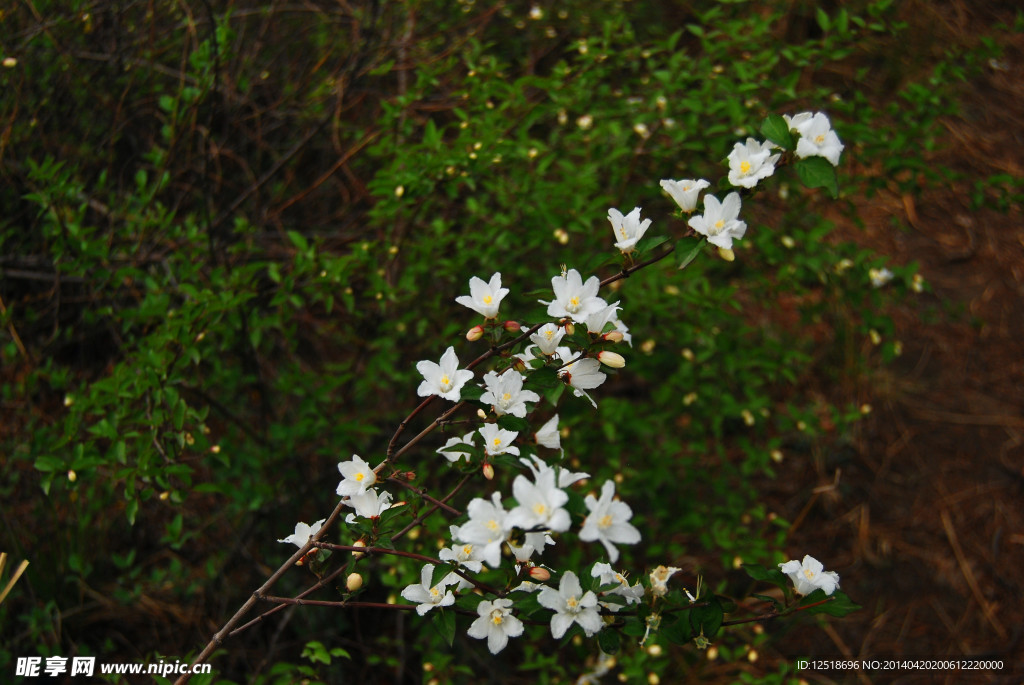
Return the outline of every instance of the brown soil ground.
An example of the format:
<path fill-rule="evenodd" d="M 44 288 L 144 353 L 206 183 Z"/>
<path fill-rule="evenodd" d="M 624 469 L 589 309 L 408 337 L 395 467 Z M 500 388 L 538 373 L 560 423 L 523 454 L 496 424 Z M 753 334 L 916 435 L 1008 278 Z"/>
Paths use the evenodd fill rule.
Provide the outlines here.
<path fill-rule="evenodd" d="M 843 619 L 831 619 L 801 637 L 796 630 L 778 644 L 789 654 L 854 659 L 971 657 L 1003 660 L 1005 667 L 998 675 L 948 671 L 850 672 L 804 672 L 807 682 L 1024 683 L 1024 421 L 1024 222 L 1019 204 L 1006 212 L 970 209 L 966 188 L 931 188 L 915 198 L 892 191 L 859 203 L 867 228 L 840 224 L 842 237 L 863 243 L 899 263 L 918 262 L 931 291 L 902 307 L 895 317 L 904 352 L 896 362 L 867 378 L 859 398 L 873 406 L 855 455 L 840 466 L 826 459 L 810 477 L 802 464 L 783 465 L 772 504 L 795 524 L 790 547 L 798 551 L 806 540 L 844 577 L 843 589 L 865 609 Z M 979 179 L 997 174 L 1023 175 L 1019 151 L 1024 143 L 1024 39 L 1018 34 L 1005 34 L 1005 57 L 964 88 L 961 117 L 945 120 L 949 145 L 933 161 Z M 991 26 L 993 7 L 982 13 L 953 2 L 945 18 L 964 34 Z M 949 312 L 933 323 L 928 312 Z M 894 217 L 909 230 L 893 230 Z"/>

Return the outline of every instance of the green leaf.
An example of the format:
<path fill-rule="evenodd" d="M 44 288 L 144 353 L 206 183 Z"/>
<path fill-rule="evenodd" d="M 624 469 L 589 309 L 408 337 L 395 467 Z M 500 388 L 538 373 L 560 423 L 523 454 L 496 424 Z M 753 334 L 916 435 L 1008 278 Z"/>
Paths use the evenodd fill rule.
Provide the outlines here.
<path fill-rule="evenodd" d="M 599 632 L 597 636 L 600 648 L 606 655 L 614 655 L 618 653 L 620 649 L 620 644 L 621 638 L 620 634 L 617 630 L 607 629 Z"/>
<path fill-rule="evenodd" d="M 819 7 L 816 11 L 816 17 L 817 21 L 823 32 L 828 32 L 830 28 L 830 19 L 827 13 L 823 9 Z"/>
<path fill-rule="evenodd" d="M 808 188 L 825 188 L 829 190 L 833 198 L 838 198 L 838 181 L 835 169 L 827 159 L 816 156 L 798 160 L 794 166 L 802 183 Z"/>
<path fill-rule="evenodd" d="M 39 456 L 34 463 L 34 467 L 38 470 L 44 472 L 51 472 L 63 470 L 64 466 L 63 460 L 53 456 Z"/>
<path fill-rule="evenodd" d="M 460 400 L 468 400 L 472 401 L 477 400 L 481 397 L 484 392 L 484 388 L 474 385 L 465 385 L 460 391 Z"/>
<path fill-rule="evenodd" d="M 689 642 L 693 634 L 691 630 L 691 625 L 686 612 L 678 617 L 673 617 L 667 616 L 663 617 L 661 626 L 659 628 L 658 633 L 674 644 L 685 644 Z"/>
<path fill-rule="evenodd" d="M 769 114 L 761 125 L 760 132 L 770 141 L 778 145 L 786 150 L 792 150 L 795 146 L 794 138 L 790 129 L 784 118 L 776 114 Z"/>
<path fill-rule="evenodd" d="M 758 564 L 743 564 L 742 568 L 752 579 L 767 582 L 777 586 L 781 589 L 785 590 L 788 585 L 789 578 L 778 569 L 768 569 Z"/>
<path fill-rule="evenodd" d="M 846 594 L 841 591 L 835 591 L 831 597 L 827 597 L 823 590 L 819 589 L 804 597 L 800 603 L 800 607 L 827 599 L 824 603 L 809 608 L 802 612 L 808 614 L 817 614 L 821 613 L 836 617 L 843 617 L 863 607 L 852 602 Z"/>
<path fill-rule="evenodd" d="M 548 367 L 542 367 L 533 372 L 528 375 L 524 383 L 524 388 L 533 390 L 543 388 L 549 388 L 557 386 L 559 382 L 558 375 L 554 368 Z"/>
<path fill-rule="evenodd" d="M 694 244 L 691 239 L 687 238 L 679 240 L 676 244 L 675 250 L 679 257 L 678 269 L 683 269 L 693 261 L 702 250 L 706 242 L 706 238 L 702 237 Z"/>
<path fill-rule="evenodd" d="M 431 577 L 431 587 L 435 587 L 439 585 L 444 578 L 446 577 L 452 572 L 452 568 L 447 564 L 434 564 Z"/>
<path fill-rule="evenodd" d="M 455 612 L 447 611 L 443 608 L 438 608 L 432 612 L 432 622 L 435 629 L 441 637 L 445 640 L 449 647 L 453 644 L 456 626 Z"/>
<path fill-rule="evenodd" d="M 777 599 L 767 595 L 759 594 L 753 594 L 753 593 L 749 596 L 772 604 L 775 611 L 780 613 L 784 608 L 784 604 Z"/>
<path fill-rule="evenodd" d="M 518 432 L 530 432 L 530 424 L 526 419 L 513 416 L 509 414 L 506 414 L 499 417 L 497 421 L 498 426 L 506 430 Z"/>
<path fill-rule="evenodd" d="M 717 632 L 721 626 L 723 619 L 724 612 L 716 597 L 713 596 L 709 599 L 707 604 L 702 606 L 696 605 L 691 608 L 689 620 L 691 628 L 694 634 L 702 634 L 707 638 L 713 637 Z"/>
<path fill-rule="evenodd" d="M 309 244 L 305 237 L 298 232 L 290 229 L 287 234 L 294 246 L 303 252 L 307 252 L 309 248 Z"/>

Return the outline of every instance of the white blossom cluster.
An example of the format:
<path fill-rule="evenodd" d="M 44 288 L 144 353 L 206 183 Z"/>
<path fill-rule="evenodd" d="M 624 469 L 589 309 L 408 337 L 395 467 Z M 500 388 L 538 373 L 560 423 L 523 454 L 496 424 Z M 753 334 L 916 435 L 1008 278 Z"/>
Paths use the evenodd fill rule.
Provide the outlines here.
<path fill-rule="evenodd" d="M 438 362 L 423 360 L 415 365 L 422 377 L 417 394 L 460 403 L 468 395 L 490 410 L 480 410 L 481 425 L 449 440 L 436 451 L 454 465 L 482 454 L 484 476 L 493 477 L 492 458 L 507 455 L 518 458 L 524 469 L 511 483 L 511 498 L 496 491 L 468 502 L 464 521 L 450 527 L 450 543 L 439 550 L 438 559 L 452 569 L 445 574 L 432 562 L 421 567 L 420 582 L 406 586 L 400 593 L 422 616 L 437 607 L 451 606 L 459 593 L 477 589 L 467 576 L 514 563 L 517 578 L 529 577 L 508 594 L 536 593 L 537 603 L 551 612 L 550 628 L 553 638 L 562 638 L 574 623 L 590 637 L 606 626 L 602 615 L 642 601 L 646 591 L 653 601 L 668 595 L 668 579 L 680 569 L 661 565 L 650 573 L 648 586 L 631 582 L 611 565 L 619 560 L 619 545 L 640 543 L 642 534 L 631 522 L 633 509 L 616 497 L 614 481 L 606 480 L 598 492 L 585 495 L 586 516 L 576 522 L 566 508 L 569 488 L 591 477 L 542 460 L 536 449 L 563 450 L 557 413 L 533 433 L 508 429 L 521 427 L 543 398 L 526 383 L 531 373 L 547 368 L 577 396 L 597 405 L 589 393 L 608 379 L 603 367 L 622 368 L 626 360 L 606 347 L 630 339 L 628 328 L 619 320 L 620 302 L 609 303 L 599 295 L 600 280 L 564 267 L 551 281 L 553 298 L 541 301 L 550 320 L 530 328 L 520 339 L 524 347 L 508 357 L 505 367 L 487 371 L 473 387 L 474 371 L 462 368 L 454 347 L 448 347 Z M 731 192 L 721 201 L 711 193 L 703 196 L 703 213 L 694 215 L 702 192 L 712 185 L 706 179 L 663 180 L 661 186 L 688 216 L 688 227 L 722 250 L 731 251 L 733 240 L 743 238 L 748 225 L 740 219 L 740 192 Z M 376 518 L 393 505 L 391 493 L 377 490 L 377 473 L 362 457 L 356 456 L 337 465 L 343 478 L 336 489 L 344 505 L 354 510 L 345 521 Z M 498 320 L 501 303 L 510 292 L 497 272 L 487 282 L 475 276 L 469 280 L 469 293 L 454 300 L 485 318 L 465 336 L 472 342 L 491 332 L 496 342 L 504 332 L 519 332 L 519 323 Z M 489 651 L 496 654 L 524 632 L 523 622 L 514 615 L 515 599 L 501 596 L 481 600 L 467 635 L 487 641 Z M 549 567 L 540 565 L 539 558 L 572 530 L 581 542 L 599 542 L 611 563 L 597 562 L 591 567 L 592 589 L 585 590 L 574 570 L 561 570 L 555 587 Z M 736 144 L 728 157 L 730 185 L 749 190 L 773 174 L 782 154 L 774 143 L 749 138 Z M 783 119 L 797 137 L 796 157 L 822 156 L 835 166 L 843 147 L 824 114 L 807 112 Z M 830 595 L 838 586 L 838 577 L 809 556 L 779 565 L 801 595 L 820 588 Z M 652 222 L 636 207 L 626 215 L 614 208 L 608 210 L 616 247 L 629 263 Z M 324 523 L 320 520 L 311 526 L 301 523 L 282 541 L 303 547 Z"/>

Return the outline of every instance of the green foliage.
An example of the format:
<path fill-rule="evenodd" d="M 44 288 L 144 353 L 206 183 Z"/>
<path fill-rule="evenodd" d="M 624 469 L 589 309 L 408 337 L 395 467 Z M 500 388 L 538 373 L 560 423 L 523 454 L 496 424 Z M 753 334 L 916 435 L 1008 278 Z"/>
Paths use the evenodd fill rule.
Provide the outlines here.
<path fill-rule="evenodd" d="M 914 286 L 914 266 L 896 267 L 891 290 L 872 289 L 868 273 L 884 261 L 852 245 L 836 245 L 812 198 L 776 179 L 744 200 L 748 234 L 729 263 L 691 236 L 656 183 L 663 178 L 721 178 L 732 142 L 757 132 L 790 151 L 795 140 L 780 116 L 811 102 L 828 112 L 851 157 L 878 163 L 903 191 L 950 178 L 917 154 L 940 144 L 937 118 L 952 110 L 951 88 L 998 48 L 951 54 L 920 79 L 902 79 L 889 105 L 876 109 L 877 93 L 854 91 L 832 98 L 831 83 L 802 83 L 801 68 L 842 61 L 902 35 L 887 1 L 804 16 L 789 3 L 769 3 L 756 14 L 744 3 L 620 5 L 570 1 L 536 21 L 511 8 L 435 2 L 375 3 L 309 13 L 235 5 L 221 15 L 173 4 L 108 10 L 83 2 L 38 4 L 46 29 L 22 6 L 3 16 L 20 51 L 17 68 L 0 70 L 5 122 L 1 219 L 3 400 L 19 409 L 2 446 L 9 482 L 0 487 L 14 514 L 3 548 L 32 550 L 36 602 L 7 600 L 0 623 L 26 655 L 115 650 L 85 624 L 60 624 L 60 611 L 83 611 L 95 593 L 155 624 L 142 607 L 192 605 L 201 595 L 209 624 L 249 595 L 262 571 L 288 556 L 275 540 L 330 509 L 341 458 L 384 454 L 395 426 L 417 405 L 415 360 L 434 359 L 451 343 L 464 361 L 483 352 L 461 337 L 477 320 L 454 302 L 470 278 L 500 271 L 512 292 L 501 311 L 525 324 L 543 321 L 549 280 L 563 265 L 606 276 L 620 268 L 604 218 L 608 208 L 641 205 L 656 224 L 636 259 L 656 256 L 675 244 L 675 256 L 613 286 L 633 337 L 627 368 L 601 389 L 598 411 L 568 395 L 551 367 L 533 369 L 526 384 L 558 408 L 567 430 L 567 466 L 619 482 L 618 490 L 651 532 L 624 560 L 638 571 L 694 554 L 728 569 L 738 560 L 778 562 L 787 525 L 757 501 L 757 482 L 773 476 L 772 452 L 804 460 L 817 445 L 849 441 L 860 415 L 855 407 L 825 407 L 808 391 L 815 382 L 844 384 L 878 359 L 860 354 L 873 330 L 882 340 L 879 357 L 896 355 L 896 335 L 883 304 Z M 293 645 L 256 677 L 241 651 L 223 656 L 223 672 L 242 683 L 318 679 L 354 651 L 349 616 L 320 612 L 289 625 Z M 453 656 L 485 647 L 465 637 L 465 618 L 450 610 L 402 629 L 428 636 L 421 655 L 442 679 L 467 679 L 472 661 Z M 525 639 L 518 669 L 545 682 L 575 675 L 589 649 L 570 643 L 555 657 Z M 724 610 L 714 593 L 706 605 L 664 620 L 659 634 L 677 645 L 717 634 Z M 440 465 L 434 450 L 463 425 L 400 460 L 422 489 L 447 488 L 472 467 Z M 344 534 L 382 546 L 431 504 L 411 490 L 406 505 Z M 370 593 L 382 601 L 418 578 L 418 564 L 365 561 Z M 838 176 L 826 161 L 796 161 L 796 179 L 837 196 L 860 183 L 870 191 L 879 181 Z M 368 667 L 389 667 L 406 633 L 387 623 L 358 646 Z M 601 648 L 620 652 L 621 672 L 637 678 L 669 667 L 603 630 Z M 977 183 L 974 202 L 1007 205 L 1020 196 L 1020 182 L 995 176 Z M 434 515 L 419 534 L 429 554 L 450 523 Z M 558 557 L 566 569 L 593 561 L 593 550 L 572 549 Z M 510 458 L 494 460 L 500 482 L 509 482 L 522 466 Z M 506 415 L 501 427 L 529 433 L 540 426 Z M 155 632 L 139 649 L 165 649 Z M 417 417 L 408 436 L 431 420 Z"/>

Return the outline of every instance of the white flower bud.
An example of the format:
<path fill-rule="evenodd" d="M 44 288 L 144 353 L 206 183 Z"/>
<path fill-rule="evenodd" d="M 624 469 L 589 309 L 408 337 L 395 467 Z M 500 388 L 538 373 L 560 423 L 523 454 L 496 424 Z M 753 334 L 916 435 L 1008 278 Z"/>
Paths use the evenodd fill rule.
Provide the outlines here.
<path fill-rule="evenodd" d="M 619 354 L 605 350 L 598 353 L 597 358 L 601 363 L 612 368 L 621 368 L 625 366 L 625 359 Z"/>
<path fill-rule="evenodd" d="M 349 592 L 353 592 L 361 588 L 363 584 L 363 579 L 360 573 L 351 573 L 346 580 L 346 587 Z"/>

